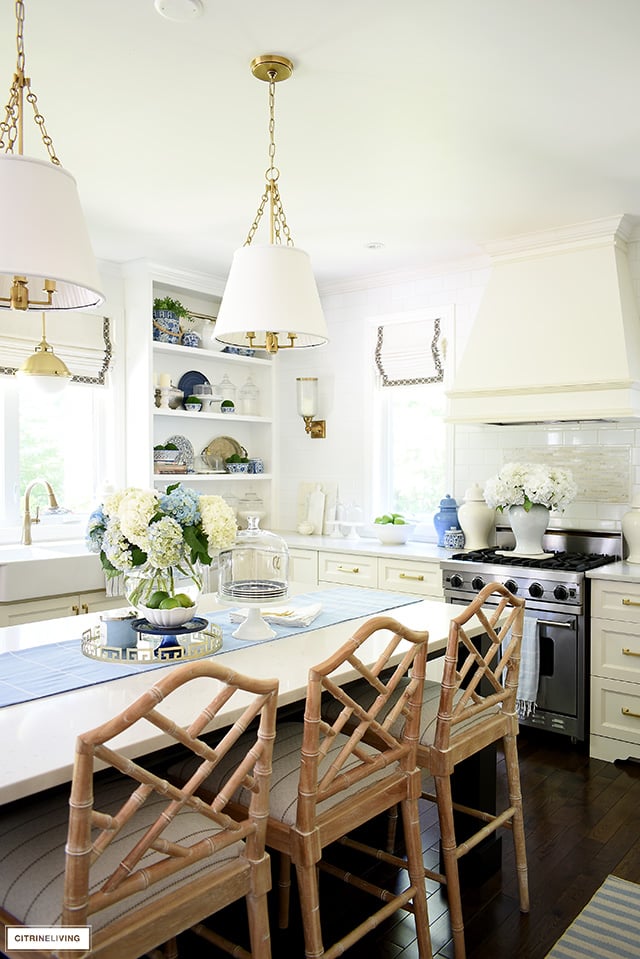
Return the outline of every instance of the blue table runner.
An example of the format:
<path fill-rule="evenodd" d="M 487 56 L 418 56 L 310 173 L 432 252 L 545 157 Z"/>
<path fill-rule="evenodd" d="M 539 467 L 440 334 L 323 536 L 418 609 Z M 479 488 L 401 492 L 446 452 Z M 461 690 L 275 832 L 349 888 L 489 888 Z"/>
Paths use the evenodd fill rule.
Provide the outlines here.
<path fill-rule="evenodd" d="M 0 708 L 118 679 L 132 674 L 176 665 L 175 661 L 112 664 L 106 661 L 96 661 L 82 655 L 79 637 L 58 643 L 0 654 Z M 295 596 L 287 604 L 293 608 L 314 603 L 322 604 L 322 611 L 308 627 L 287 627 L 279 622 L 270 624 L 276 634 L 272 639 L 253 641 L 236 640 L 232 635 L 239 623 L 230 621 L 229 610 L 201 614 L 209 621 L 221 627 L 223 636 L 222 646 L 216 655 L 297 634 L 301 634 L 365 616 L 372 616 L 393 608 L 419 602 L 421 597 L 353 587 L 342 587 Z"/>

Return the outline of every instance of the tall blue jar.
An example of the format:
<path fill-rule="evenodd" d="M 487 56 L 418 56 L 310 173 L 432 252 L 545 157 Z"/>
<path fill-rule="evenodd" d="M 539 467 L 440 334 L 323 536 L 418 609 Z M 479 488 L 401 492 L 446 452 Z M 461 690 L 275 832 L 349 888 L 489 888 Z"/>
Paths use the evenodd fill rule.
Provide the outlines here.
<path fill-rule="evenodd" d="M 438 537 L 438 546 L 444 546 L 444 533 L 452 528 L 461 529 L 458 519 L 457 508 L 458 504 L 454 498 L 447 494 L 440 502 L 440 509 L 434 516 L 434 524 Z"/>

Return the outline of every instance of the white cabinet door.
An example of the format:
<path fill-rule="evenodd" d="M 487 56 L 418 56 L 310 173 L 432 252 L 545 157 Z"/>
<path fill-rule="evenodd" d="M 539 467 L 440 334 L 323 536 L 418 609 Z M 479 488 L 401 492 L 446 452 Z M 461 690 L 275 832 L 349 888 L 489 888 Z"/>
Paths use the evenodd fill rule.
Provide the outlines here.
<path fill-rule="evenodd" d="M 289 582 L 317 585 L 318 579 L 318 554 L 316 550 L 309 550 L 298 548 L 289 548 Z"/>
<path fill-rule="evenodd" d="M 104 590 L 78 594 L 68 594 L 55 597 L 17 602 L 0 605 L 0 626 L 10 626 L 84 614 L 101 610 L 126 606 L 126 600 L 121 597 L 107 597 Z"/>

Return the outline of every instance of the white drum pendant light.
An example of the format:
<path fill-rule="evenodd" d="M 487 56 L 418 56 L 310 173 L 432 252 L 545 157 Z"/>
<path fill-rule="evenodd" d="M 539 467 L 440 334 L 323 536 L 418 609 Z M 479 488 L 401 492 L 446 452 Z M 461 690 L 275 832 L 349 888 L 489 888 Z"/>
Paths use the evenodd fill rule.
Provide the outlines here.
<path fill-rule="evenodd" d="M 275 165 L 275 83 L 289 78 L 293 70 L 293 63 L 283 56 L 268 55 L 255 58 L 250 65 L 254 76 L 269 83 L 270 137 L 269 154 L 270 164 L 265 174 L 266 184 L 257 213 L 243 247 L 235 252 L 216 323 L 215 337 L 227 345 L 253 348 L 275 353 L 280 349 L 309 347 L 322 345 L 328 341 L 326 325 L 308 254 L 293 245 L 278 186 L 280 172 Z M 268 204 L 269 210 L 270 245 L 251 245 L 263 213 Z"/>
<path fill-rule="evenodd" d="M 74 178 L 60 165 L 31 87 L 31 80 L 26 76 L 23 38 L 24 1 L 16 0 L 17 40 L 17 61 L 4 118 L 0 125 L 0 182 L 2 204 L 2 221 L 0 227 L 0 308 L 19 310 L 76 310 L 98 305 L 103 301 L 98 272 L 81 208 Z M 36 122 L 49 156 L 49 162 L 23 156 L 23 107 L 25 98 L 33 107 Z"/>

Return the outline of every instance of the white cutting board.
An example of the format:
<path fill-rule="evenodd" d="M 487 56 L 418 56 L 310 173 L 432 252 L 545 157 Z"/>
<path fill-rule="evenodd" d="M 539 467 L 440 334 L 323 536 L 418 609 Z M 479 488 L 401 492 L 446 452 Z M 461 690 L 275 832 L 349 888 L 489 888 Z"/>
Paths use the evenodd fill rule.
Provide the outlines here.
<path fill-rule="evenodd" d="M 303 522 L 309 522 L 309 498 L 319 484 L 325 496 L 324 511 L 324 525 L 322 531 L 313 532 L 317 535 L 333 533 L 333 521 L 335 517 L 336 506 L 338 495 L 338 483 L 324 481 L 320 484 L 313 482 L 300 482 L 298 489 L 298 497 L 296 526 Z"/>
<path fill-rule="evenodd" d="M 320 484 L 316 484 L 315 488 L 310 492 L 307 518 L 308 522 L 312 525 L 314 534 L 322 534 L 324 523 L 325 495 Z"/>

